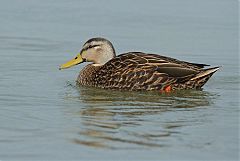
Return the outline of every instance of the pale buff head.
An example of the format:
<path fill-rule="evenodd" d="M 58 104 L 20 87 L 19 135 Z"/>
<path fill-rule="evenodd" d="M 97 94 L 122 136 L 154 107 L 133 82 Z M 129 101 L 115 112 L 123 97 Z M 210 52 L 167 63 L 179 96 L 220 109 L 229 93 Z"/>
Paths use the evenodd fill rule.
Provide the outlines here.
<path fill-rule="evenodd" d="M 106 39 L 102 38 L 93 38 L 89 40 L 84 44 L 82 49 L 80 53 L 83 59 L 84 60 L 88 62 L 92 62 L 97 65 L 103 65 L 110 60 L 116 56 L 114 48 L 111 42 Z"/>
<path fill-rule="evenodd" d="M 93 62 L 94 67 L 95 66 L 99 66 L 103 65 L 116 56 L 114 48 L 112 44 L 109 40 L 102 38 L 94 38 L 90 39 L 84 44 L 82 49 L 78 55 L 73 59 L 60 66 L 59 69 L 64 69 L 69 68 L 75 65 L 85 62 Z"/>

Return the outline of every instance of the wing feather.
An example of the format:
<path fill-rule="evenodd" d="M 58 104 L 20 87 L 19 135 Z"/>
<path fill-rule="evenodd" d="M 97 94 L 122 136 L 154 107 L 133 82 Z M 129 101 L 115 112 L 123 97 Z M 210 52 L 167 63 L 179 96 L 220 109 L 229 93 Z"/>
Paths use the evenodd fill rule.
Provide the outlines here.
<path fill-rule="evenodd" d="M 161 89 L 170 84 L 179 81 L 187 79 L 191 79 L 195 75 L 200 72 L 201 68 L 205 66 L 205 64 L 198 64 L 190 63 L 167 57 L 154 54 L 147 54 L 139 52 L 133 52 L 129 53 L 122 54 L 111 60 L 101 67 L 99 75 L 104 75 L 106 76 L 101 78 L 99 77 L 95 79 L 104 79 L 104 81 L 97 80 L 103 83 L 101 87 L 108 88 L 120 88 L 134 90 L 138 90 L 145 89 L 150 90 L 157 89 Z"/>

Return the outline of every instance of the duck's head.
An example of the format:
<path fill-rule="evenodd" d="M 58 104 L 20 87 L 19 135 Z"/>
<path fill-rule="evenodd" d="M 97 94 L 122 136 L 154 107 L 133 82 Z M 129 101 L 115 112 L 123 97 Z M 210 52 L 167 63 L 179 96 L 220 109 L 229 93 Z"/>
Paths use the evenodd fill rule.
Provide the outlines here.
<path fill-rule="evenodd" d="M 109 40 L 102 38 L 91 38 L 93 39 L 89 39 L 83 46 L 82 49 L 78 55 L 73 59 L 61 65 L 59 69 L 63 69 L 68 68 L 81 63 L 86 62 L 93 62 L 93 65 L 99 66 L 104 64 L 116 56 L 114 48 L 112 44 Z"/>

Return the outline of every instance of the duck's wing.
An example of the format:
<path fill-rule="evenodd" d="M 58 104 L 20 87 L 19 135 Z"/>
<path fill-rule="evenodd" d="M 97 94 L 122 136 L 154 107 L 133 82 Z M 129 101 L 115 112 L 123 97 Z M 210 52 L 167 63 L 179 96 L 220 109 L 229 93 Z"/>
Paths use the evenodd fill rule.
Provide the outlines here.
<path fill-rule="evenodd" d="M 107 88 L 115 88 L 133 89 L 131 90 L 140 89 L 148 89 L 146 90 L 161 89 L 165 87 L 165 86 L 175 82 L 178 82 L 190 79 L 200 72 L 201 68 L 205 66 L 205 64 L 198 64 L 190 63 L 171 58 L 158 55 L 154 54 L 147 54 L 139 52 L 132 52 L 128 53 L 122 54 L 111 60 L 104 65 L 99 71 L 99 75 L 103 76 L 101 81 L 103 85 Z"/>
<path fill-rule="evenodd" d="M 200 69 L 205 67 L 206 66 L 211 66 L 206 64 L 192 63 L 184 61 L 180 61 L 180 60 L 169 57 L 164 56 L 156 54 L 148 54 L 140 52 L 130 52 L 132 53 L 127 53 L 119 55 L 119 57 L 123 57 L 121 58 L 125 59 L 129 57 L 132 58 L 139 59 L 143 58 L 144 59 L 149 63 L 158 63 L 158 65 L 166 65 L 166 64 L 171 66 L 172 65 L 174 66 L 178 65 L 183 66 L 189 68 Z M 163 63 L 165 64 L 162 64 Z"/>
<path fill-rule="evenodd" d="M 138 70 L 147 68 L 153 69 L 159 72 L 160 73 L 164 73 L 171 77 L 184 77 L 192 74 L 196 74 L 200 72 L 204 66 L 208 66 L 205 64 L 199 64 L 182 61 L 172 58 L 159 55 L 155 54 L 147 54 L 139 52 L 135 52 L 131 53 L 128 53 L 120 55 L 119 56 L 119 60 L 115 62 L 121 62 L 126 64 L 131 67 L 133 66 L 136 70 Z"/>

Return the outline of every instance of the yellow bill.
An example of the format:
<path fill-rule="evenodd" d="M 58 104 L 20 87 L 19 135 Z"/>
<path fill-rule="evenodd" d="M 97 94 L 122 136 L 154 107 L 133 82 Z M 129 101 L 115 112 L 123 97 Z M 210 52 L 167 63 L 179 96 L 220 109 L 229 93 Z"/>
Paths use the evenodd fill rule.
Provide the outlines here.
<path fill-rule="evenodd" d="M 83 59 L 81 55 L 82 54 L 78 54 L 75 58 L 69 61 L 64 64 L 62 64 L 59 68 L 59 70 L 69 68 L 76 65 L 81 63 L 85 61 Z"/>

